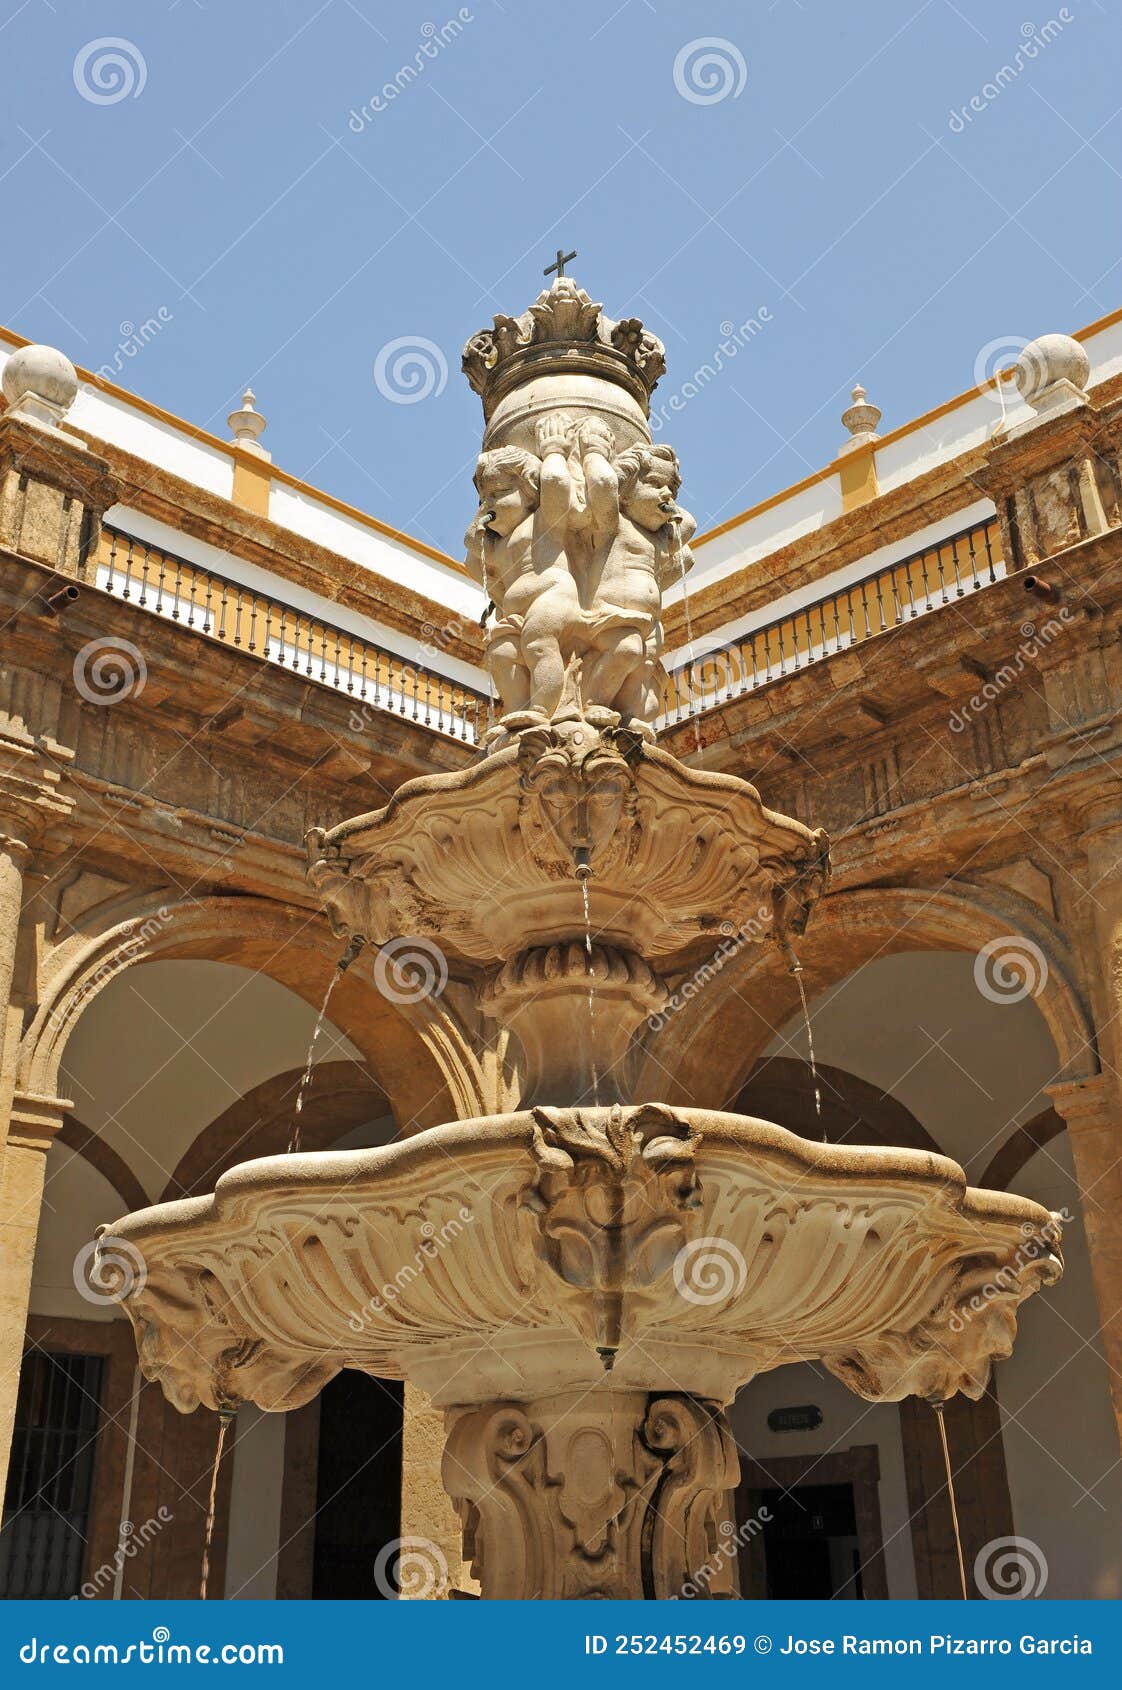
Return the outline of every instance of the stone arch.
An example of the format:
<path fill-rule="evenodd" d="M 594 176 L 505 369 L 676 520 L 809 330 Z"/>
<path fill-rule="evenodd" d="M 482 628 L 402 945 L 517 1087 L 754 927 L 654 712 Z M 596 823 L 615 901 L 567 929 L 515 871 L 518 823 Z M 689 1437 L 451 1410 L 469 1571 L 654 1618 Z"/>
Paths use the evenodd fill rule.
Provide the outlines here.
<path fill-rule="evenodd" d="M 200 1131 L 180 1159 L 158 1200 L 167 1201 L 211 1191 L 220 1176 L 235 1164 L 280 1153 L 286 1148 L 303 1071 L 300 1067 L 275 1075 L 247 1092 Z M 343 1060 L 317 1064 L 301 1115 L 301 1148 L 310 1151 L 325 1149 L 350 1129 L 390 1110 L 388 1099 L 360 1063 Z"/>
<path fill-rule="evenodd" d="M 313 911 L 253 896 L 227 895 L 180 901 L 158 892 L 115 901 L 101 915 L 101 925 L 91 932 L 99 912 L 87 919 L 85 931 L 70 934 L 50 950 L 41 972 L 37 1007 L 20 1044 L 17 1085 L 22 1093 L 40 1097 L 58 1096 L 60 1062 L 77 1020 L 97 995 L 125 969 L 155 960 L 198 959 L 236 964 L 263 974 L 285 986 L 318 1010 L 339 951 L 325 919 Z M 374 1081 L 388 1098 L 400 1132 L 409 1132 L 456 1117 L 452 1089 L 435 1057 L 429 1028 L 437 1016 L 430 1004 L 402 1005 L 390 1001 L 376 987 L 368 955 L 361 956 L 338 982 L 331 1003 L 331 1020 L 360 1051 Z M 443 1053 L 456 1052 L 456 1029 L 443 1030 Z M 473 1077 L 465 1062 L 465 1077 L 455 1091 L 470 1097 Z"/>
<path fill-rule="evenodd" d="M 126 1162 L 114 1149 L 70 1112 L 64 1116 L 55 1142 L 82 1158 L 112 1186 L 121 1200 L 125 1211 L 146 1207 L 150 1201 L 142 1185 Z"/>
<path fill-rule="evenodd" d="M 977 953 L 990 940 L 1029 940 L 1046 959 L 1046 977 L 1034 1000 L 1055 1042 L 1058 1081 L 1083 1078 L 1100 1071 L 1095 1032 L 1068 941 L 1039 908 L 1005 889 L 954 882 L 939 888 L 886 887 L 845 890 L 830 894 L 813 913 L 806 933 L 796 944 L 808 1000 L 839 984 L 857 968 L 881 956 L 904 951 L 945 950 Z M 677 985 L 681 1005 L 647 1041 L 637 1089 L 640 1098 L 706 1107 L 727 1107 L 778 1030 L 799 1010 L 799 990 L 775 946 L 747 946 L 692 990 L 688 982 Z"/>
<path fill-rule="evenodd" d="M 1047 1107 L 1021 1126 L 1014 1128 L 999 1148 L 987 1166 L 979 1181 L 986 1188 L 1010 1190 L 1013 1182 L 1036 1154 L 1066 1130 L 1067 1124 L 1053 1107 Z"/>
<path fill-rule="evenodd" d="M 798 1059 L 771 1057 L 758 1064 L 733 1102 L 732 1111 L 769 1120 L 805 1136 L 814 1136 L 817 1129 L 831 1143 L 907 1147 L 941 1155 L 945 1153 L 907 1107 L 886 1092 L 841 1068 L 819 1063 L 817 1073 L 822 1115 L 816 1114 L 814 1083 L 808 1063 Z"/>

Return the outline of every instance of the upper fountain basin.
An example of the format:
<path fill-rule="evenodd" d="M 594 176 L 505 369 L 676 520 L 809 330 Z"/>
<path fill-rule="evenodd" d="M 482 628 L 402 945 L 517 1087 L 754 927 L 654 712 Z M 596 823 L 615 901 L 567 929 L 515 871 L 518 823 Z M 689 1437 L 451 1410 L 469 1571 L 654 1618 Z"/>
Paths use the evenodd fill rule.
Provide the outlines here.
<path fill-rule="evenodd" d="M 401 933 L 431 938 L 453 959 L 485 967 L 506 961 L 527 948 L 582 937 L 585 923 L 577 863 L 589 864 L 590 927 L 602 944 L 636 952 L 663 971 L 688 965 L 734 931 L 759 939 L 775 928 L 799 933 L 825 881 L 828 864 L 826 836 L 767 809 L 753 786 L 735 777 L 695 770 L 630 734 L 606 732 L 579 720 L 530 730 L 467 771 L 409 780 L 381 810 L 308 835 L 309 876 L 339 932 L 384 943 Z"/>

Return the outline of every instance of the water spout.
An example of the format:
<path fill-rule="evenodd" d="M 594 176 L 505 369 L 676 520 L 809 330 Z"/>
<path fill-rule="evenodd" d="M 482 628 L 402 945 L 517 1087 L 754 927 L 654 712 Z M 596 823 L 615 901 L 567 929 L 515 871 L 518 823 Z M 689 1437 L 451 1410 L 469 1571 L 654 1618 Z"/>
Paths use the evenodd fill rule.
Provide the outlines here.
<path fill-rule="evenodd" d="M 593 871 L 590 859 L 591 847 L 587 845 L 581 844 L 573 846 L 573 853 L 575 868 L 575 873 L 577 880 L 583 883 L 592 877 Z"/>
<path fill-rule="evenodd" d="M 358 957 L 366 942 L 365 936 L 356 933 L 352 935 L 345 949 L 336 965 L 337 974 L 343 974 Z"/>

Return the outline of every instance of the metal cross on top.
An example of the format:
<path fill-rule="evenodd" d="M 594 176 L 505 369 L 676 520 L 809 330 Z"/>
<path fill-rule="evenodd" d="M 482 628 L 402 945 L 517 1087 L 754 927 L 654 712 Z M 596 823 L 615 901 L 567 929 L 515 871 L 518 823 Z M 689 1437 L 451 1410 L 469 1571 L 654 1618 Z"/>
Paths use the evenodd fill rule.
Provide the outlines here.
<path fill-rule="evenodd" d="M 575 250 L 567 254 L 561 249 L 557 249 L 556 262 L 543 270 L 543 275 L 548 276 L 555 272 L 559 278 L 565 275 L 565 264 L 575 259 L 578 254 Z"/>

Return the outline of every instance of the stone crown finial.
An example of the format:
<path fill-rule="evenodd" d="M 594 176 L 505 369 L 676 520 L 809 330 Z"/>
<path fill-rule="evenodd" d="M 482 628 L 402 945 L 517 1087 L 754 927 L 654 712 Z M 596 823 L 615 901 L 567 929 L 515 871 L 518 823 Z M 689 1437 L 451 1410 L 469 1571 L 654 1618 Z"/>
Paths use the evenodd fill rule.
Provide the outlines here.
<path fill-rule="evenodd" d="M 627 389 L 647 412 L 651 392 L 666 369 L 663 343 L 635 318 L 615 322 L 569 276 L 559 277 L 519 318 L 496 314 L 492 328 L 480 331 L 466 343 L 461 364 L 471 386 L 482 397 L 485 416 L 489 418 L 500 398 L 548 362 L 555 362 L 568 372 L 596 375 L 616 382 Z"/>
<path fill-rule="evenodd" d="M 865 388 L 859 382 L 851 391 L 852 405 L 843 412 L 841 420 L 851 437 L 843 444 L 842 451 L 877 440 L 876 430 L 882 415 L 881 409 L 874 404 L 868 402 Z"/>
<path fill-rule="evenodd" d="M 2 384 L 4 396 L 8 403 L 8 414 L 25 417 L 47 427 L 58 429 L 78 393 L 79 382 L 74 366 L 60 350 L 46 345 L 30 344 L 20 348 L 9 357 L 3 371 Z"/>
<path fill-rule="evenodd" d="M 1022 397 L 1039 415 L 1047 414 L 1066 404 L 1083 402 L 1086 398 L 1085 388 L 1090 376 L 1090 360 L 1083 346 L 1073 338 L 1065 334 L 1053 333 L 1038 337 L 1023 348 L 1015 367 L 1015 382 Z"/>
<path fill-rule="evenodd" d="M 248 386 L 243 395 L 242 406 L 229 414 L 227 420 L 236 444 L 261 456 L 268 455 L 257 439 L 267 426 L 267 419 L 255 409 L 255 393 Z"/>

